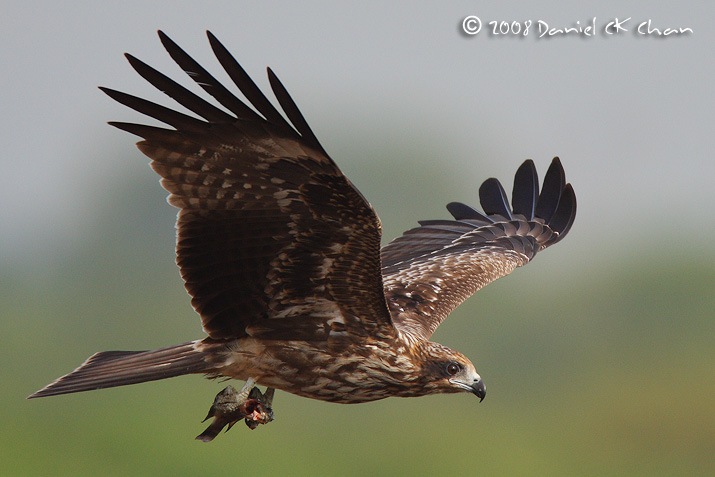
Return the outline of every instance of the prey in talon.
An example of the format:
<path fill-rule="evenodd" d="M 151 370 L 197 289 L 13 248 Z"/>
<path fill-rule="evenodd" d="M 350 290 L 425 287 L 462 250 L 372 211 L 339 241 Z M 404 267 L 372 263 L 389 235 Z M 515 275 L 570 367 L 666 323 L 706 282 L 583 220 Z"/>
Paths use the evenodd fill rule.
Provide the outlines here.
<path fill-rule="evenodd" d="M 217 394 L 204 421 L 213 418 L 212 422 L 206 430 L 195 439 L 210 443 L 227 425 L 227 431 L 239 420 L 244 419 L 249 429 L 254 429 L 260 424 L 265 424 L 273 420 L 272 401 L 274 389 L 269 388 L 263 393 L 249 381 L 240 392 L 230 385 Z M 251 390 L 246 396 L 246 387 Z"/>
<path fill-rule="evenodd" d="M 249 411 L 249 415 L 245 418 L 245 422 L 248 427 L 253 430 L 260 424 L 266 424 L 274 419 L 274 416 L 272 408 L 272 401 L 275 390 L 272 388 L 267 388 L 265 393 L 261 393 L 257 387 L 254 387 L 249 395 L 249 402 L 246 409 Z M 255 404 L 250 403 L 250 401 L 255 401 Z"/>

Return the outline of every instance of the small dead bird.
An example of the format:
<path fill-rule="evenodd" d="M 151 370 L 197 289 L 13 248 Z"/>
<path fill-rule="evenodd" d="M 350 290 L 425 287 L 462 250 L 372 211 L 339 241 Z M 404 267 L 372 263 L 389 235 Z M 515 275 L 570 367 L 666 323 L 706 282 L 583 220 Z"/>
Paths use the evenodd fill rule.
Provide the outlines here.
<path fill-rule="evenodd" d="M 258 387 L 254 387 L 255 383 L 246 383 L 240 392 L 230 385 L 217 394 L 204 421 L 213 418 L 212 422 L 206 430 L 195 439 L 210 443 L 226 425 L 228 431 L 238 420 L 245 419 L 246 424 L 250 429 L 254 429 L 260 424 L 265 424 L 273 420 L 272 402 L 275 389 L 269 388 L 264 395 Z"/>

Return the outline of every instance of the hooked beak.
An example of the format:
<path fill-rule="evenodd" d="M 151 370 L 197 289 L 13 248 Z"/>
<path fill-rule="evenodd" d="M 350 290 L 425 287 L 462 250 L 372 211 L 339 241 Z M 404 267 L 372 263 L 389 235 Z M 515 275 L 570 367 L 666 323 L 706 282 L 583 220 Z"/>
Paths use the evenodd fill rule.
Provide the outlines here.
<path fill-rule="evenodd" d="M 479 380 L 474 382 L 470 388 L 471 388 L 471 392 L 480 398 L 480 403 L 485 398 L 486 394 L 486 387 L 483 380 Z"/>

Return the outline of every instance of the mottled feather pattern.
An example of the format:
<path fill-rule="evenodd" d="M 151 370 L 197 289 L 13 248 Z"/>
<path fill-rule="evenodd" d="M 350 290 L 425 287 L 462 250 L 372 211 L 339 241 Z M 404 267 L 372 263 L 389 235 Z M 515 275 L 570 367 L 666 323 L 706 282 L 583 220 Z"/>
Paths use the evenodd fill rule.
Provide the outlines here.
<path fill-rule="evenodd" d="M 371 207 L 323 151 L 317 140 L 304 138 L 312 134 L 282 86 L 273 75 L 270 80 L 284 109 L 299 126 L 303 136 L 280 116 L 214 37 L 211 43 L 232 78 L 265 117 L 261 117 L 240 102 L 172 42 L 164 35 L 161 40 L 179 64 L 196 68 L 195 72 L 187 71 L 192 78 L 234 112 L 236 117 L 216 108 L 134 57 L 128 56 L 133 67 L 151 83 L 207 121 L 186 117 L 144 100 L 113 91 L 110 95 L 127 105 L 175 127 L 175 131 L 126 123 L 113 124 L 145 138 L 137 147 L 152 160 L 151 167 L 162 177 L 161 184 L 170 194 L 168 202 L 181 209 L 177 221 L 177 261 L 194 305 L 210 338 L 231 339 L 251 334 L 274 339 L 285 336 L 287 324 L 271 323 L 274 319 L 304 320 L 297 326 L 303 339 L 325 340 L 333 332 L 359 337 L 382 328 L 381 335 L 394 334 L 383 292 L 379 261 L 380 223 Z"/>
<path fill-rule="evenodd" d="M 456 220 L 442 220 L 420 221 L 422 226 L 409 230 L 382 249 L 384 287 L 394 324 L 407 339 L 420 341 L 427 340 L 454 308 L 485 285 L 528 263 L 537 252 L 559 241 L 569 229 L 575 216 L 576 204 L 571 186 L 565 183 L 560 161 L 555 157 L 547 174 L 541 196 L 534 193 L 538 188 L 538 180 L 532 160 L 526 161 L 516 174 L 513 197 L 517 204 L 512 211 L 503 187 L 497 179 L 488 179 L 480 188 L 480 200 L 485 210 L 483 214 L 466 205 L 453 203 L 448 208 Z M 529 216 L 517 212 L 527 212 Z"/>

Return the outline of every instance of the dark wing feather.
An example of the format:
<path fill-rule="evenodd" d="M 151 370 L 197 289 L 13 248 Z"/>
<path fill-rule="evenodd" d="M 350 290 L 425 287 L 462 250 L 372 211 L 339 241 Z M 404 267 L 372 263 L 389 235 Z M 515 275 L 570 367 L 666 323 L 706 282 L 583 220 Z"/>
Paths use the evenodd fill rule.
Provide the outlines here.
<path fill-rule="evenodd" d="M 548 223 L 558 206 L 562 192 L 565 186 L 565 175 L 560 161 L 557 156 L 552 162 L 545 177 L 541 193 L 535 205 L 535 216 L 541 218 Z"/>
<path fill-rule="evenodd" d="M 571 184 L 565 185 L 563 170 L 559 160 L 555 157 L 547 173 L 542 191 L 538 195 L 538 181 L 533 163 L 527 160 L 516 173 L 513 195 L 515 204 L 511 211 L 504 190 L 496 179 L 488 179 L 480 189 L 480 199 L 486 213 L 482 214 L 464 204 L 452 203 L 447 206 L 455 221 L 440 220 L 420 221 L 421 226 L 407 231 L 382 249 L 383 282 L 394 325 L 403 335 L 412 340 L 428 340 L 439 325 L 460 303 L 487 284 L 529 262 L 537 252 L 561 240 L 572 226 L 576 211 L 576 200 Z"/>
<path fill-rule="evenodd" d="M 456 220 L 474 220 L 482 222 L 484 224 L 489 224 L 495 222 L 489 218 L 471 207 L 462 203 L 456 202 L 447 204 L 447 208 Z"/>
<path fill-rule="evenodd" d="M 276 98 L 291 122 L 295 127 L 307 143 L 318 149 L 327 156 L 325 152 L 297 106 L 294 102 L 285 88 L 272 70 L 269 67 L 267 70 L 269 81 Z"/>
<path fill-rule="evenodd" d="M 483 183 L 479 190 L 480 202 L 484 210 L 487 215 L 499 215 L 508 219 L 512 218 L 508 200 L 505 192 L 500 182 L 494 178 L 490 178 Z"/>
<path fill-rule="evenodd" d="M 210 44 L 218 60 L 233 82 L 238 86 L 242 93 L 258 112 L 264 116 L 268 122 L 276 126 L 292 130 L 291 126 L 265 96 L 240 65 L 222 44 L 218 40 L 213 34 L 207 32 Z"/>
<path fill-rule="evenodd" d="M 239 118 L 251 120 L 258 120 L 262 119 L 256 112 L 241 101 L 219 82 L 163 32 L 159 31 L 159 36 L 162 43 L 165 48 L 174 61 L 183 69 L 185 73 L 207 92 Z M 290 131 L 290 127 L 278 113 L 278 115 L 281 126 Z M 280 124 L 275 121 L 269 118 L 269 122 Z M 209 32 L 209 39 L 213 38 Z"/>
<path fill-rule="evenodd" d="M 380 223 L 372 208 L 325 153 L 285 89 L 270 72 L 270 82 L 294 129 L 263 95 L 225 48 L 209 33 L 210 43 L 223 67 L 261 116 L 235 97 L 164 34 L 159 35 L 168 52 L 189 75 L 233 114 L 221 110 L 132 56 L 127 56 L 132 66 L 153 85 L 205 120 L 198 119 L 114 90 L 102 89 L 112 98 L 140 112 L 168 124 L 172 129 L 128 123 L 110 123 L 121 129 L 143 137 L 137 147 L 152 159 L 151 166 L 162 178 L 161 184 L 170 194 L 168 201 L 180 209 L 177 221 L 177 263 L 205 330 L 213 339 L 231 339 L 248 335 L 284 339 L 330 339 L 332 331 L 337 337 L 394 334 L 383 290 L 379 256 Z"/>
<path fill-rule="evenodd" d="M 124 54 L 130 64 L 141 76 L 158 89 L 166 94 L 183 106 L 209 121 L 218 122 L 230 122 L 236 119 L 222 110 L 205 101 L 201 98 L 169 78 L 130 54 Z"/>
<path fill-rule="evenodd" d="M 512 201 L 513 213 L 523 215 L 528 220 L 534 219 L 535 206 L 538 199 L 539 192 L 538 175 L 534 164 L 532 160 L 526 160 L 518 169 L 515 175 L 512 196 Z"/>

